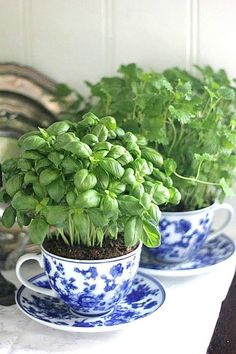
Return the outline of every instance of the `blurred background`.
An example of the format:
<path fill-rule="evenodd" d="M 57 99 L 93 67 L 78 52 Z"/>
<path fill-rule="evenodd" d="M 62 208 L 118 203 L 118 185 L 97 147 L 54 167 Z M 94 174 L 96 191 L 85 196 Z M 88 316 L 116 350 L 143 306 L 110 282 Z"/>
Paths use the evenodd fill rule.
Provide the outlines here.
<path fill-rule="evenodd" d="M 144 69 L 154 69 L 158 71 L 175 66 L 187 69 L 195 74 L 193 64 L 210 65 L 215 69 L 224 68 L 232 79 L 236 76 L 236 66 L 235 62 L 236 50 L 235 41 L 236 23 L 235 19 L 236 11 L 236 0 L 158 0 L 83 0 L 52 0 L 48 1 L 32 0 L 0 0 L 0 63 L 15 63 L 32 67 L 51 79 L 37 77 L 36 73 L 24 74 L 24 78 L 29 76 L 33 87 L 29 86 L 29 95 L 37 96 L 41 106 L 35 106 L 35 101 L 29 111 L 23 113 L 22 121 L 26 122 L 42 110 L 48 114 L 45 126 L 50 123 L 61 108 L 50 105 L 50 92 L 54 86 L 54 82 L 65 82 L 86 96 L 87 92 L 84 80 L 95 82 L 103 76 L 114 74 L 120 64 L 135 62 Z M 0 130 L 0 162 L 6 155 L 11 156 L 18 153 L 13 142 L 6 141 L 6 136 L 10 134 L 3 129 L 2 135 Z M 10 96 L 8 108 L 13 104 L 19 105 L 19 94 L 23 93 L 18 91 L 17 96 Z M 13 108 L 13 116 L 16 110 L 24 111 L 25 101 L 21 100 L 21 107 Z M 236 225 L 236 219 L 228 232 L 236 239 L 233 230 Z M 20 81 L 18 86 L 22 89 L 25 84 Z M 236 198 L 231 201 L 236 210 Z M 5 74 L 7 68 L 3 66 L 1 70 Z M 36 118 L 33 126 L 39 125 Z M 3 86 L 10 83 L 5 80 Z M 15 69 L 10 69 L 10 76 Z M 2 107 L 0 97 L 0 108 L 4 111 Z M 14 139 L 18 133 L 14 132 Z M 37 91 L 39 85 L 41 92 Z M 15 80 L 14 87 L 18 84 Z"/>

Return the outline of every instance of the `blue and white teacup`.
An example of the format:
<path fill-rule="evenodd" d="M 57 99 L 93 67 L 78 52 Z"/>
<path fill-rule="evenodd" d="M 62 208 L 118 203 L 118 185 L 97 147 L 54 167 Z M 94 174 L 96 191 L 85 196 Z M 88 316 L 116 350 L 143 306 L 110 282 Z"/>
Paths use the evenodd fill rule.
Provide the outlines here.
<path fill-rule="evenodd" d="M 147 249 L 154 257 L 160 261 L 168 263 L 180 263 L 189 259 L 201 248 L 204 242 L 214 238 L 222 232 L 229 224 L 232 220 L 234 215 L 234 211 L 230 204 L 226 203 L 220 204 L 215 204 L 208 207 L 194 211 L 184 212 L 162 212 L 162 214 L 159 225 L 159 229 L 162 237 L 161 242 L 161 246 L 157 248 L 151 248 Z M 213 220 L 216 211 L 220 211 L 221 210 L 226 210 L 228 215 L 222 226 L 213 232 L 211 232 Z"/>
<path fill-rule="evenodd" d="M 54 297 L 58 297 L 72 309 L 75 313 L 83 315 L 92 315 L 94 316 L 103 314 L 111 310 L 128 292 L 132 286 L 132 282 L 138 269 L 141 249 L 141 242 L 138 247 L 132 252 L 126 255 L 115 258 L 100 260 L 77 260 L 64 258 L 50 253 L 42 247 L 42 253 L 38 255 L 36 254 L 27 254 L 19 258 L 16 267 L 16 273 L 19 280 L 28 288 L 42 294 Z M 25 279 L 21 272 L 21 265 L 28 260 L 36 260 L 44 269 L 48 279 L 51 289 L 47 289 L 31 283 Z"/>

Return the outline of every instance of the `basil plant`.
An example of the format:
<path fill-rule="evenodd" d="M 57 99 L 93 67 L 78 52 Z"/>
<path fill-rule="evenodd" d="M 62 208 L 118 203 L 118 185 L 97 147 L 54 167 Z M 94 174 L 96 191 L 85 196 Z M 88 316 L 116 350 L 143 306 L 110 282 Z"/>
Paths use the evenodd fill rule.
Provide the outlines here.
<path fill-rule="evenodd" d="M 92 113 L 86 113 L 79 122 L 62 121 L 54 123 L 46 129 L 42 129 L 24 134 L 18 141 L 21 151 L 21 157 L 7 160 L 2 164 L 3 182 L 1 193 L 1 200 L 9 204 L 2 217 L 3 226 L 10 228 L 17 221 L 20 227 L 29 225 L 29 235 L 33 243 L 41 244 L 46 237 L 61 237 L 67 245 L 73 245 L 78 244 L 88 246 L 98 245 L 102 247 L 104 238 L 116 239 L 118 234 L 123 235 L 126 246 L 133 246 L 140 240 L 146 245 L 151 247 L 160 245 L 160 235 L 157 227 L 160 216 L 160 211 L 158 205 L 170 203 L 177 204 L 180 200 L 180 193 L 173 185 L 171 177 L 172 170 L 171 161 L 163 161 L 161 154 L 145 145 L 146 140 L 118 127 L 114 118 L 109 116 L 99 119 Z"/>

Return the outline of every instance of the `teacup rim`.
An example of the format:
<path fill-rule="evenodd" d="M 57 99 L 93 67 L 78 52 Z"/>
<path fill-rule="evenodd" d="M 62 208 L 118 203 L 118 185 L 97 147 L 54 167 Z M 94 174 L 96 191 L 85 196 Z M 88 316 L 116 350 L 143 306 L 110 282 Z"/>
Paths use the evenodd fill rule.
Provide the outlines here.
<path fill-rule="evenodd" d="M 207 207 L 198 209 L 197 210 L 187 211 L 178 211 L 168 212 L 162 211 L 161 214 L 162 215 L 172 216 L 177 214 L 178 215 L 186 215 L 186 216 L 194 214 L 199 214 L 206 211 L 206 212 L 217 207 L 220 203 L 216 202 L 214 202 L 214 203 Z"/>
<path fill-rule="evenodd" d="M 68 258 L 56 255 L 56 254 L 51 253 L 44 248 L 42 244 L 41 247 L 40 245 L 42 253 L 59 260 L 69 262 L 91 264 L 96 264 L 107 263 L 124 260 L 125 259 L 131 257 L 136 253 L 141 252 L 142 244 L 142 243 L 140 240 L 139 243 L 137 247 L 131 252 L 127 254 L 117 257 L 103 259 L 93 260 L 85 260 L 87 259 L 82 260 L 70 258 Z"/>

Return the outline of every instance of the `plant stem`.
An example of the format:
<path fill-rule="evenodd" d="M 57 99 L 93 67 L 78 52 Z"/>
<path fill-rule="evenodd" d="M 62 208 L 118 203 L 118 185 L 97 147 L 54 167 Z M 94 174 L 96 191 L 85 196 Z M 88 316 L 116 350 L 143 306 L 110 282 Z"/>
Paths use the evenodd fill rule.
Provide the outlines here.
<path fill-rule="evenodd" d="M 179 178 L 185 180 L 192 182 L 194 182 L 202 184 L 216 186 L 220 186 L 220 184 L 219 183 L 209 182 L 194 178 L 188 177 L 183 176 L 179 174 L 176 172 L 174 172 L 174 175 Z"/>
<path fill-rule="evenodd" d="M 173 132 L 173 138 L 172 143 L 168 152 L 168 154 L 169 156 L 176 142 L 176 139 L 177 135 L 175 127 L 173 121 L 170 119 L 168 119 L 168 121 L 170 124 L 172 128 Z"/>
<path fill-rule="evenodd" d="M 64 234 L 64 233 L 63 229 L 59 229 L 59 232 L 64 242 L 68 245 L 70 245 L 70 244 Z"/>
<path fill-rule="evenodd" d="M 197 173 L 195 178 L 198 179 L 200 174 L 201 167 L 203 162 L 203 160 L 201 160 L 198 166 Z"/>

